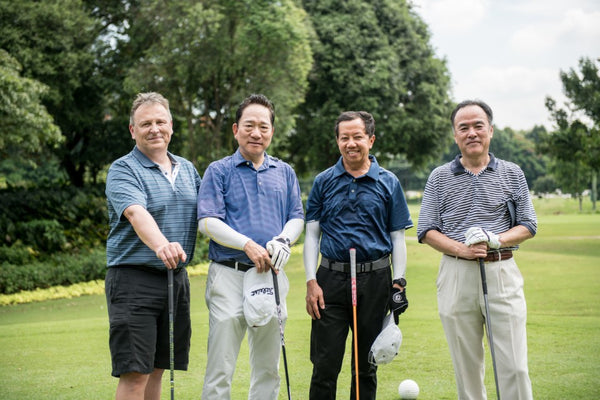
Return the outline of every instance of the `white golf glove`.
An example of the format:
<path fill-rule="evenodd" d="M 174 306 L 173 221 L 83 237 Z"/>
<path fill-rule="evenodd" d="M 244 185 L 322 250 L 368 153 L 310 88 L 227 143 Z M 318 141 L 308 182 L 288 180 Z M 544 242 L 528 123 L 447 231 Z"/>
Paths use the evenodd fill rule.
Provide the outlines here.
<path fill-rule="evenodd" d="M 465 245 L 469 246 L 477 243 L 486 242 L 490 248 L 495 249 L 500 248 L 501 244 L 499 235 L 497 235 L 490 231 L 485 230 L 479 227 L 470 227 L 465 233 L 465 239 L 466 237 Z"/>
<path fill-rule="evenodd" d="M 267 250 L 271 256 L 271 261 L 274 269 L 278 271 L 284 267 L 288 261 L 291 253 L 290 248 L 290 239 L 280 236 L 275 236 L 271 241 L 267 242 L 266 247 Z"/>

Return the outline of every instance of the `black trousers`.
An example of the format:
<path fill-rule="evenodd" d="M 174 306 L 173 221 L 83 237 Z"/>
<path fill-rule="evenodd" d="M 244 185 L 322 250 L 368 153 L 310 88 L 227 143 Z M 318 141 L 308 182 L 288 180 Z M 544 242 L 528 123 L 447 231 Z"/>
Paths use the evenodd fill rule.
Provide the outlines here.
<path fill-rule="evenodd" d="M 339 272 L 320 267 L 317 272 L 317 282 L 324 292 L 325 309 L 320 311 L 321 319 L 312 321 L 311 340 L 311 360 L 313 364 L 313 371 L 310 388 L 310 400 L 335 400 L 338 376 L 342 366 L 348 332 L 353 329 L 353 312 L 351 292 L 351 278 L 349 273 Z M 380 332 L 388 307 L 388 301 L 392 283 L 390 267 L 366 273 L 357 274 L 357 326 L 360 399 L 364 400 L 375 399 L 377 386 L 376 367 L 368 362 L 368 354 L 372 344 Z M 354 354 L 352 354 L 352 379 L 349 399 L 356 399 Z"/>

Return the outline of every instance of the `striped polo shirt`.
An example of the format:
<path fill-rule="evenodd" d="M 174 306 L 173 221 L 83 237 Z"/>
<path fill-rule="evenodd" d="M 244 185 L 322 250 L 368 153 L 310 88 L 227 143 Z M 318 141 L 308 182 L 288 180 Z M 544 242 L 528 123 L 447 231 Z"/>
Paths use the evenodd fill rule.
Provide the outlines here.
<path fill-rule="evenodd" d="M 418 239 L 420 243 L 429 230 L 436 230 L 457 241 L 465 243 L 464 233 L 471 227 L 479 227 L 497 234 L 507 231 L 511 226 L 511 219 L 507 202 L 514 203 L 516 214 L 516 224 L 525 226 L 535 236 L 537 229 L 537 220 L 524 174 L 520 168 L 514 163 L 495 158 L 491 152 L 489 165 L 476 175 L 465 169 L 461 164 L 459 155 L 452 161 L 434 169 L 428 178 L 423 195 L 417 229 Z"/>
<path fill-rule="evenodd" d="M 108 172 L 106 186 L 110 230 L 107 241 L 107 267 L 114 267 L 122 265 L 140 265 L 162 269 L 166 268 L 163 263 L 149 247 L 140 240 L 132 226 L 122 213 L 131 205 L 141 205 L 151 214 L 165 237 L 171 242 L 179 242 L 187 255 L 187 261 L 178 267 L 186 266 L 191 260 L 193 256 L 197 230 L 196 205 L 198 191 L 201 179 L 193 164 L 183 158 L 168 153 L 174 167 L 172 181 L 167 177 L 159 165 L 147 158 L 136 146 L 130 153 L 113 162 Z"/>
<path fill-rule="evenodd" d="M 204 174 L 198 197 L 198 219 L 209 217 L 218 218 L 234 230 L 250 238 L 263 247 L 275 236 L 280 234 L 289 219 L 303 219 L 304 215 L 299 184 L 295 172 L 287 163 L 266 154 L 262 165 L 256 170 L 252 162 L 244 159 L 238 148 L 234 154 L 213 162 L 209 165 Z M 223 246 L 211 240 L 209 244 L 209 258 L 217 262 L 231 260 L 246 263 L 252 262 L 243 251 Z"/>

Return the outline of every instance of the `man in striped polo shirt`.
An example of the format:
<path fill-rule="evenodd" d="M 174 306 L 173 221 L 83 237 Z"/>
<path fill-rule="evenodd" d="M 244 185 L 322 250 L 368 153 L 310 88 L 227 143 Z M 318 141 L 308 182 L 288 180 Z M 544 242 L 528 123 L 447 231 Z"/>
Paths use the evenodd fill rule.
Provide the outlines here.
<path fill-rule="evenodd" d="M 196 215 L 197 194 L 200 184 L 200 177 L 194 166 L 188 161 L 167 151 L 173 132 L 173 124 L 168 101 L 160 93 L 140 93 L 134 101 L 131 111 L 129 128 L 136 145 L 130 153 L 113 162 L 108 171 L 106 186 L 110 229 L 107 241 L 107 271 L 105 284 L 110 326 L 110 347 L 112 359 L 112 375 L 119 378 L 115 399 L 159 399 L 161 392 L 161 378 L 164 370 L 170 366 L 170 359 L 167 268 L 174 270 L 174 343 L 175 369 L 187 371 L 191 332 L 189 281 L 185 267 L 192 258 L 197 234 Z"/>
<path fill-rule="evenodd" d="M 478 259 L 484 257 L 488 288 L 490 318 L 493 324 L 493 334 L 499 386 L 502 398 L 514 400 L 532 399 L 531 383 L 528 375 L 526 325 L 526 304 L 523 289 L 523 278 L 512 255 L 520 243 L 534 236 L 537 229 L 537 219 L 523 172 L 517 165 L 494 157 L 489 148 L 493 133 L 493 116 L 491 108 L 484 102 L 477 100 L 466 100 L 457 105 L 451 115 L 455 141 L 461 153 L 452 161 L 433 170 L 426 183 L 417 228 L 418 240 L 443 253 L 437 280 L 438 309 L 453 361 L 459 400 L 485 400 L 483 342 L 485 313 Z"/>
<path fill-rule="evenodd" d="M 241 342 L 247 330 L 250 351 L 251 379 L 248 399 L 263 400 L 277 400 L 280 385 L 279 370 L 280 346 L 280 332 L 277 318 L 272 318 L 263 324 L 249 326 L 243 310 L 243 286 L 245 273 L 251 269 L 268 278 L 272 267 L 279 272 L 278 282 L 287 279 L 282 269 L 289 257 L 291 244 L 295 242 L 302 232 L 304 223 L 299 184 L 292 168 L 287 163 L 266 154 L 274 133 L 274 107 L 264 95 L 252 94 L 239 105 L 232 129 L 239 146 L 237 151 L 232 155 L 211 163 L 205 172 L 198 198 L 199 230 L 210 238 L 209 251 L 210 265 L 207 280 L 205 298 L 209 311 L 209 331 L 206 368 L 202 396 L 206 400 L 226 400 L 231 398 L 231 385 Z M 281 298 L 281 306 L 285 308 L 285 298 Z"/>

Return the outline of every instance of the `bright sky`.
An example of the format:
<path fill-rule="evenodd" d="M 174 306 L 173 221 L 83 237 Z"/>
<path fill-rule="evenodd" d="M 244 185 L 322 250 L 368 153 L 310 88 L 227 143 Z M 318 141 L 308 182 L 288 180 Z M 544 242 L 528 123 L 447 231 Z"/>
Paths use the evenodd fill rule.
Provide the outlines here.
<path fill-rule="evenodd" d="M 493 109 L 497 128 L 529 129 L 537 124 L 552 128 L 548 112 L 544 104 L 546 96 L 551 96 L 561 104 L 565 101 L 559 76 L 560 71 L 579 70 L 578 60 L 583 56 L 595 59 L 600 58 L 600 0 L 412 0 L 415 10 L 428 25 L 432 34 L 431 43 L 438 57 L 445 58 L 452 77 L 453 98 L 456 102 L 466 99 L 479 98 L 487 102 Z"/>

